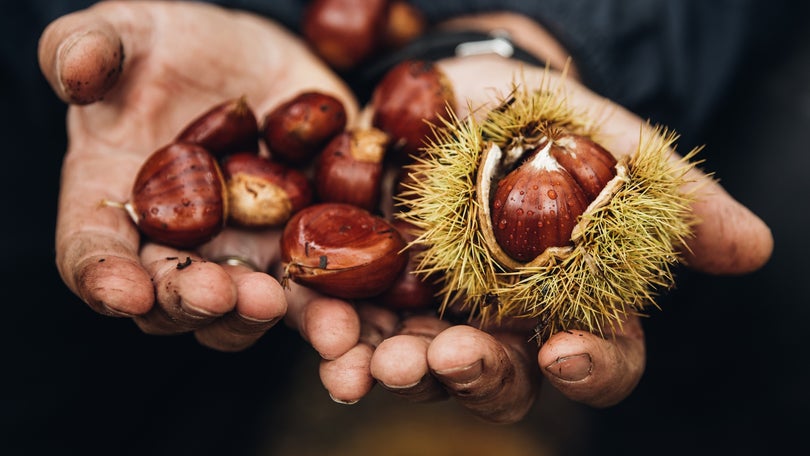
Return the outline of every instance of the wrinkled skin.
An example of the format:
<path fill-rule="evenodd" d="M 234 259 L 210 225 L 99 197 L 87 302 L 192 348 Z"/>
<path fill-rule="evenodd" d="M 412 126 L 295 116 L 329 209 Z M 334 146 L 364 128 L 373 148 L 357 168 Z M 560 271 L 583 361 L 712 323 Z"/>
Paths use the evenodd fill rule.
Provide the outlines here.
<path fill-rule="evenodd" d="M 357 120 L 358 107 L 347 87 L 294 36 L 267 19 L 201 4 L 180 2 L 106 2 L 56 20 L 44 31 L 40 44 L 40 67 L 57 95 L 69 104 L 68 123 L 69 146 L 63 166 L 56 240 L 56 261 L 64 283 L 93 309 L 105 315 L 132 318 L 144 332 L 152 334 L 194 333 L 200 343 L 218 350 L 235 351 L 248 347 L 283 317 L 322 356 L 320 378 L 333 399 L 348 404 L 359 400 L 377 384 L 411 401 L 426 401 L 452 397 L 478 417 L 494 422 L 515 422 L 530 409 L 542 378 L 573 400 L 598 407 L 613 405 L 627 396 L 642 376 L 645 361 L 643 328 L 637 318 L 629 319 L 612 338 L 577 331 L 555 334 L 540 348 L 529 341 L 531 329 L 516 326 L 480 329 L 464 325 L 452 325 L 433 316 L 415 316 L 402 321 L 395 314 L 371 303 L 353 303 L 319 296 L 295 285 L 285 291 L 273 276 L 241 265 L 219 265 L 216 260 L 229 254 L 247 258 L 260 271 L 278 270 L 278 231 L 248 232 L 229 229 L 196 251 L 183 251 L 144 241 L 124 211 L 98 205 L 101 200 L 127 201 L 135 173 L 148 154 L 171 139 L 193 117 L 226 98 L 244 95 L 259 116 L 299 91 L 315 88 L 332 93 L 345 103 L 351 123 Z M 751 272 L 766 262 L 773 246 L 770 231 L 762 221 L 696 170 L 696 185 L 703 183 L 694 211 L 702 221 L 686 255 L 691 267 L 714 275 Z M 484 104 L 496 89 L 508 89 L 515 71 L 522 68 L 528 82 L 541 77 L 543 71 L 491 56 L 440 62 L 453 84 L 458 98 Z M 618 106 L 605 126 L 609 149 L 621 155 L 634 150 L 643 121 Z M 579 106 L 607 103 L 573 81 L 568 81 L 572 103 Z M 187 258 L 193 259 L 189 267 L 176 267 Z"/>

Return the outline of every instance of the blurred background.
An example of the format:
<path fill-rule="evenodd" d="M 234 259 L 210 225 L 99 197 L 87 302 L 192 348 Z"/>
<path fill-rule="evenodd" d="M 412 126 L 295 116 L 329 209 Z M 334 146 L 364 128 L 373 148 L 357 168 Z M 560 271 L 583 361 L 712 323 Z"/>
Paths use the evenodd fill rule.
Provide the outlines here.
<path fill-rule="evenodd" d="M 453 403 L 409 404 L 377 389 L 360 403 L 350 406 L 334 404 L 317 380 L 317 354 L 302 343 L 298 335 L 280 324 L 250 349 L 240 353 L 220 353 L 199 346 L 190 335 L 168 337 L 144 336 L 131 321 L 100 317 L 69 292 L 59 278 L 54 265 L 53 239 L 60 163 L 65 146 L 63 105 L 51 92 L 36 66 L 36 40 L 50 18 L 31 15 L 24 6 L 0 6 L 0 49 L 5 57 L 28 48 L 24 61 L 3 60 L 0 75 L 0 136 L 5 164 L 2 180 L 2 290 L 8 294 L 1 305 L 0 454 L 125 455 L 487 455 L 696 454 L 773 454 L 781 450 L 807 448 L 803 433 L 810 408 L 807 323 L 810 319 L 810 302 L 803 291 L 808 282 L 810 183 L 810 31 L 798 27 L 785 31 L 785 41 L 753 58 L 699 142 L 681 145 L 681 151 L 705 143 L 704 168 L 715 173 L 727 190 L 771 225 L 776 242 L 773 258 L 761 271 L 742 277 L 711 277 L 680 269 L 678 285 L 646 320 L 648 367 L 636 391 L 620 405 L 600 411 L 569 402 L 547 387 L 528 417 L 515 425 L 491 426 L 469 416 Z"/>

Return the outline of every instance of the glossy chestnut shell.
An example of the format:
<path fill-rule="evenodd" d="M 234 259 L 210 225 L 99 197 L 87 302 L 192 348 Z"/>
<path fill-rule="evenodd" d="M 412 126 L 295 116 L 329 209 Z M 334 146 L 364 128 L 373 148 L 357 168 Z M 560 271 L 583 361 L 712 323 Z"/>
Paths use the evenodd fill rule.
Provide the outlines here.
<path fill-rule="evenodd" d="M 408 254 L 402 251 L 406 246 L 405 240 L 389 222 L 353 205 L 338 203 L 321 203 L 307 207 L 295 214 L 287 224 L 282 235 L 281 244 L 282 261 L 285 268 L 285 277 L 324 294 L 349 299 L 373 297 L 383 292 L 393 284 L 408 261 Z"/>
<path fill-rule="evenodd" d="M 228 211 L 224 180 L 217 160 L 205 149 L 195 144 L 183 143 L 172 143 L 157 150 L 145 161 L 137 173 L 128 207 L 131 216 L 143 234 L 155 241 L 180 248 L 194 247 L 211 239 L 224 228 Z"/>
<path fill-rule="evenodd" d="M 516 161 L 519 165 L 510 170 L 507 164 L 503 178 L 496 177 L 490 182 L 497 183 L 490 196 L 491 233 L 500 250 L 517 263 L 529 263 L 551 247 L 564 247 L 570 244 L 573 230 L 582 215 L 616 173 L 616 161 L 610 153 L 601 146 L 587 137 L 564 132 L 555 132 L 553 136 L 546 137 L 528 147 L 517 147 L 503 155 L 502 163 Z M 496 168 L 489 167 L 490 173 Z"/>

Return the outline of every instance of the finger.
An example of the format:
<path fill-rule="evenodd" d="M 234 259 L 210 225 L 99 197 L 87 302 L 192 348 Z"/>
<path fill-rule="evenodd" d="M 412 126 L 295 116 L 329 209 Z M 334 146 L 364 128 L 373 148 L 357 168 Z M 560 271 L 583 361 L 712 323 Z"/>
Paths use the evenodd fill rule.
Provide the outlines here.
<path fill-rule="evenodd" d="M 38 56 L 41 70 L 57 95 L 66 102 L 76 104 L 88 104 L 99 100 L 114 86 L 123 70 L 126 55 L 130 56 L 136 52 L 140 43 L 147 43 L 150 28 L 146 25 L 149 21 L 144 9 L 122 8 L 114 2 L 104 2 L 93 7 L 60 17 L 48 25 L 40 37 Z"/>
<path fill-rule="evenodd" d="M 228 227 L 211 240 L 198 248 L 199 253 L 205 258 L 215 262 L 232 258 L 240 259 L 250 265 L 255 271 L 264 272 L 271 270 L 271 266 L 277 263 L 280 258 L 280 243 L 281 232 L 277 230 L 258 230 L 242 229 L 234 227 Z"/>
<path fill-rule="evenodd" d="M 357 314 L 361 323 L 360 334 L 357 344 L 336 358 L 322 360 L 320 368 L 320 379 L 334 401 L 345 404 L 354 404 L 371 391 L 376 382 L 371 374 L 370 367 L 371 359 L 376 346 L 393 334 L 397 323 L 397 318 L 395 314 L 379 307 L 367 304 L 358 304 L 357 309 Z"/>
<path fill-rule="evenodd" d="M 469 112 L 468 100 L 473 107 L 493 107 L 497 100 L 509 91 L 513 83 L 522 81 L 531 87 L 540 87 L 551 81 L 551 87 L 561 83 L 565 84 L 567 98 L 573 108 L 586 110 L 600 122 L 600 140 L 607 149 L 618 156 L 627 156 L 638 149 L 642 131 L 649 133 L 651 126 L 641 118 L 593 93 L 573 80 L 561 80 L 559 74 L 494 56 L 480 56 L 461 59 L 442 60 L 439 65 L 453 85 L 457 101 L 456 110 L 463 116 Z M 734 199 L 714 180 L 698 169 L 693 169 L 687 177 L 690 182 L 683 189 L 688 192 L 694 190 L 696 201 L 692 209 L 699 223 L 692 238 L 687 241 L 686 261 L 693 269 L 716 274 L 739 274 L 754 271 L 766 263 L 771 256 L 773 245 L 772 232 L 762 220 Z"/>
<path fill-rule="evenodd" d="M 142 315 L 151 309 L 154 302 L 154 293 L 149 274 L 142 267 L 138 256 L 139 236 L 135 227 L 124 210 L 101 205 L 103 198 L 124 202 L 128 197 L 128 191 L 120 173 L 129 166 L 139 166 L 133 162 L 129 162 L 130 157 L 122 157 L 113 170 L 109 169 L 109 163 L 98 156 L 79 157 L 68 153 L 63 166 L 56 234 L 56 261 L 59 272 L 66 285 L 92 308 L 102 314 L 127 316 Z"/>
<path fill-rule="evenodd" d="M 643 331 L 638 317 L 631 317 L 615 335 L 603 338 L 594 334 L 582 331 L 561 332 L 554 335 L 542 346 L 538 354 L 538 363 L 549 382 L 570 399 L 595 407 L 606 407 L 618 403 L 631 393 L 641 378 L 645 365 L 645 348 Z"/>
<path fill-rule="evenodd" d="M 289 326 L 297 329 L 300 333 L 324 359 L 336 359 L 362 341 L 374 346 L 393 332 L 396 319 L 394 314 L 370 305 L 361 305 L 357 307 L 344 300 L 325 296 L 290 280 L 285 283 L 285 295 L 288 305 L 288 309 L 285 321 Z M 276 271 L 280 277 L 284 273 Z"/>
<path fill-rule="evenodd" d="M 93 309 L 103 314 L 130 316 L 146 314 L 154 305 L 154 293 L 149 274 L 142 268 L 138 255 L 139 235 L 125 211 L 112 209 L 100 203 L 107 201 L 123 202 L 128 201 L 132 170 L 138 169 L 143 159 L 140 154 L 123 153 L 125 141 L 105 141 L 97 145 L 91 138 L 106 130 L 97 126 L 86 131 L 73 110 L 68 123 L 71 138 L 70 149 L 63 162 L 56 234 L 56 259 L 59 272 L 67 286 Z M 118 2 L 103 2 L 95 6 L 57 19 L 44 30 L 39 43 L 39 58 L 43 73 L 59 96 L 69 102 L 88 103 L 102 96 L 120 72 L 121 45 L 138 48 L 149 28 L 147 20 L 137 13 L 137 8 L 127 14 Z M 115 114 L 104 118 L 114 120 Z"/>
<path fill-rule="evenodd" d="M 366 303 L 359 303 L 355 306 L 361 323 L 361 329 L 359 341 L 368 345 L 375 349 L 385 340 L 393 335 L 396 331 L 399 320 L 398 316 L 393 312 L 384 308 L 374 305 Z"/>
<path fill-rule="evenodd" d="M 398 334 L 385 340 L 377 346 L 371 359 L 370 368 L 371 375 L 387 390 L 412 402 L 426 402 L 446 398 L 447 394 L 442 386 L 430 372 L 427 359 L 428 347 L 435 336 L 451 325 L 446 322 L 430 316 L 414 316 L 404 321 L 399 329 Z"/>
<path fill-rule="evenodd" d="M 201 344 L 222 351 L 240 351 L 252 345 L 285 315 L 287 307 L 283 289 L 276 279 L 264 272 L 278 259 L 278 244 L 280 234 L 275 230 L 262 231 L 228 228 L 212 240 L 199 248 L 199 253 L 209 260 L 220 265 L 230 276 L 237 288 L 237 301 L 234 310 L 209 324 L 195 331 L 195 336 Z"/>
<path fill-rule="evenodd" d="M 337 403 L 348 404 L 354 404 L 364 397 L 373 388 L 375 381 L 370 373 L 369 365 L 373 352 L 373 348 L 367 344 L 358 344 L 336 359 L 325 359 L 321 361 L 319 372 L 322 383 L 332 399 Z"/>
<path fill-rule="evenodd" d="M 525 341 L 514 335 L 504 333 L 492 335 L 469 326 L 460 325 L 451 327 L 438 335 L 428 348 L 428 361 L 431 371 L 457 401 L 481 419 L 497 423 L 513 423 L 523 418 L 532 406 L 536 394 L 537 384 L 532 380 L 533 361 Z"/>
<path fill-rule="evenodd" d="M 304 339 L 326 360 L 335 360 L 346 353 L 359 343 L 361 331 L 361 323 L 358 313 L 350 303 L 340 299 L 318 296 L 310 301 L 292 317 L 292 325 L 297 328 Z"/>
<path fill-rule="evenodd" d="M 266 273 L 258 272 L 241 265 L 223 265 L 224 270 L 232 277 L 237 289 L 237 300 L 235 310 L 216 320 L 212 323 L 195 331 L 195 337 L 202 345 L 222 351 L 238 351 L 246 349 L 252 345 L 281 319 L 286 311 L 286 302 L 283 289 L 277 281 Z"/>
<path fill-rule="evenodd" d="M 765 265 L 771 257 L 774 243 L 772 232 L 765 222 L 733 198 L 718 183 L 712 182 L 699 190 L 693 209 L 699 223 L 695 226 L 693 236 L 687 240 L 688 250 L 684 252 L 686 264 L 697 270 L 715 274 L 742 274 L 754 271 Z"/>
<path fill-rule="evenodd" d="M 196 255 L 155 244 L 146 244 L 142 250 L 142 260 L 154 283 L 157 305 L 147 314 L 135 318 L 136 323 L 145 332 L 152 334 L 172 334 L 186 332 L 203 327 L 234 309 L 237 297 L 237 288 L 226 271 L 217 264 L 203 260 Z"/>

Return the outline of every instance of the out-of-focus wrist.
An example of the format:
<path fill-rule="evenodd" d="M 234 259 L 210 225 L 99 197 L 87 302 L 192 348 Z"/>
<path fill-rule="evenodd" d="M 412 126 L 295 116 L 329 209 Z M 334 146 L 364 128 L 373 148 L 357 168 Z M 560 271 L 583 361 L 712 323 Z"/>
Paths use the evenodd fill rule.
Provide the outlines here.
<path fill-rule="evenodd" d="M 547 62 L 551 68 L 562 70 L 567 66 L 568 76 L 579 79 L 575 63 L 570 58 L 570 54 L 552 34 L 544 27 L 530 18 L 520 14 L 509 12 L 493 12 L 457 17 L 438 24 L 437 28 L 441 30 L 472 30 L 490 33 L 497 30 L 506 32 L 513 43 L 528 52 L 534 55 L 538 60 Z"/>

